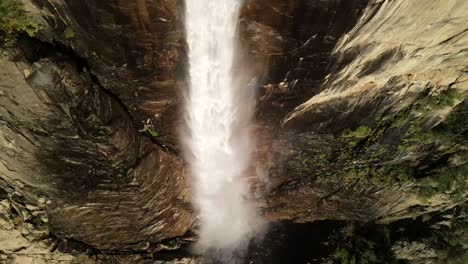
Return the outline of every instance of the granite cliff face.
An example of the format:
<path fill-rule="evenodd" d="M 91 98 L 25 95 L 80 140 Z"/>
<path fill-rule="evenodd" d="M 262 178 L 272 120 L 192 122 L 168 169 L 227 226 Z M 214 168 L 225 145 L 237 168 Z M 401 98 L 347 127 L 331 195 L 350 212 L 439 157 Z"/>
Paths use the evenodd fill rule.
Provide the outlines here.
<path fill-rule="evenodd" d="M 308 223 L 320 220 L 335 221 L 337 229 L 352 221 L 380 225 L 348 227 L 330 243 L 343 250 L 357 250 L 350 237 L 363 237 L 371 242 L 382 238 L 369 237 L 369 230 L 389 230 L 392 239 L 378 242 L 399 259 L 413 263 L 436 263 L 445 248 L 457 256 L 466 254 L 467 240 L 462 238 L 466 228 L 467 172 L 467 91 L 468 3 L 464 1 L 375 0 L 279 1 L 247 0 L 242 11 L 240 29 L 243 54 L 259 86 L 257 116 L 259 144 L 257 165 L 268 175 L 267 179 L 254 179 L 259 205 L 269 220 Z M 23 0 L 24 8 L 42 28 L 34 37 L 21 36 L 15 45 L 0 50 L 0 256 L 6 263 L 50 263 L 62 261 L 68 263 L 163 263 L 167 261 L 198 262 L 178 255 L 168 257 L 165 252 L 175 250 L 193 241 L 196 224 L 178 146 L 179 107 L 186 80 L 186 47 L 182 25 L 184 1 L 121 1 Z M 417 222 L 424 232 L 449 233 L 454 244 L 414 236 L 408 240 L 398 231 L 410 229 Z"/>
<path fill-rule="evenodd" d="M 270 174 L 279 186 L 269 195 L 267 208 L 280 218 L 292 217 L 300 222 L 323 218 L 350 219 L 385 222 L 410 217 L 418 214 L 466 203 L 466 90 L 466 47 L 468 43 L 465 29 L 467 6 L 464 2 L 454 1 L 443 3 L 422 3 L 414 1 L 380 1 L 369 3 L 354 28 L 343 36 L 330 54 L 332 60 L 328 65 L 327 74 L 319 85 L 307 87 L 318 93 L 288 113 L 282 123 L 278 138 L 287 145 L 289 152 L 283 156 L 279 153 L 284 162 Z M 282 86 L 285 94 L 295 94 L 295 84 L 309 80 L 307 75 L 299 75 L 296 79 L 273 85 L 280 94 Z M 418 10 L 426 10 L 424 18 L 418 17 Z M 300 58 L 298 62 L 300 68 L 304 60 Z M 287 109 L 287 102 L 280 106 Z M 278 151 L 285 152 L 282 146 Z"/>
<path fill-rule="evenodd" d="M 5 223 L 9 238 L 1 241 L 8 244 L 0 246 L 6 253 L 19 252 L 30 248 L 32 241 L 40 240 L 46 245 L 30 253 L 48 253 L 49 249 L 74 252 L 76 247 L 85 252 L 142 252 L 165 248 L 177 247 L 177 238 L 185 235 L 194 222 L 180 159 L 171 153 L 165 144 L 150 142 L 156 122 L 147 121 L 147 115 L 157 116 L 159 110 L 153 107 L 151 113 L 143 115 L 144 99 L 135 99 L 137 90 L 155 92 L 134 82 L 143 81 L 149 85 L 157 80 L 146 76 L 150 73 L 165 81 L 178 72 L 159 63 L 152 66 L 162 68 L 154 71 L 145 66 L 143 57 L 156 58 L 136 45 L 147 45 L 147 50 L 162 52 L 169 48 L 156 48 L 155 44 L 144 44 L 144 38 L 150 39 L 157 29 L 150 33 L 138 32 L 129 25 L 131 17 L 140 17 L 139 13 L 132 13 L 126 18 L 113 11 L 114 4 L 97 7 L 89 6 L 90 14 L 75 13 L 85 11 L 80 3 L 71 3 L 69 7 L 64 2 L 31 2 L 24 5 L 43 27 L 36 38 L 21 39 L 14 47 L 2 50 L 1 106 L 2 162 L 2 200 L 5 204 Z M 84 17 L 103 19 L 102 23 L 85 23 Z M 169 39 L 163 39 L 161 45 L 171 46 Z M 169 238 L 173 239 L 168 247 L 162 242 Z M 148 96 L 156 100 L 164 96 L 158 91 L 158 96 Z M 128 51 L 128 59 L 121 56 Z M 120 23 L 122 33 L 117 33 Z M 129 33 L 139 35 L 139 40 Z M 86 24 L 76 23 L 75 18 Z M 115 40 L 106 34 L 114 34 Z M 121 6 L 123 13 L 128 7 Z M 111 14 L 106 21 L 105 14 Z M 134 109 L 136 104 L 142 108 Z"/>

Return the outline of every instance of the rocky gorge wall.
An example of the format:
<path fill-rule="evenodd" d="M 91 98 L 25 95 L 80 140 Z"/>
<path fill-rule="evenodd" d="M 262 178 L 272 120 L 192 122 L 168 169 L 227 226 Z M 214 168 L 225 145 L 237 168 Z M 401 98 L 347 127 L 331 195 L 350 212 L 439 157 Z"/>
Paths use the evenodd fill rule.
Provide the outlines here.
<path fill-rule="evenodd" d="M 287 216 L 296 205 L 298 217 L 313 218 L 311 211 L 300 213 L 311 207 L 317 208 L 318 217 L 324 217 L 330 205 L 336 218 L 350 206 L 366 221 L 387 221 L 411 216 L 408 209 L 419 211 L 432 210 L 437 206 L 452 206 L 466 201 L 466 124 L 464 116 L 466 112 L 466 30 L 459 26 L 464 24 L 467 7 L 463 2 L 425 3 L 406 1 L 371 1 L 354 28 L 342 37 L 330 55 L 333 60 L 329 65 L 327 74 L 318 87 L 320 92 L 288 113 L 281 124 L 283 135 L 277 136 L 289 145 L 291 152 L 281 159 L 287 159 L 271 176 L 281 178 L 293 175 L 296 179 L 288 181 L 275 191 L 282 193 L 280 201 L 270 194 L 273 200 L 269 210 L 281 201 L 295 201 L 290 204 L 284 203 Z M 285 93 L 294 93 L 294 85 L 300 79 L 278 84 L 285 87 Z M 450 186 L 446 186 L 444 195 L 436 195 L 443 189 L 438 182 L 443 177 L 450 178 Z M 425 20 L 419 19 L 416 13 L 427 9 Z M 300 203 L 318 200 L 322 201 L 317 205 Z M 328 205 L 320 206 L 329 199 L 333 201 Z M 310 194 L 310 199 L 304 199 L 304 193 Z M 296 193 L 300 193 L 300 197 L 294 198 Z M 351 193 L 361 193 L 357 197 Z"/>
<path fill-rule="evenodd" d="M 257 180 L 259 204 L 268 220 L 306 223 L 321 220 L 355 221 L 405 226 L 413 219 L 431 218 L 431 225 L 447 221 L 458 230 L 466 223 L 465 205 L 467 200 L 466 139 L 467 42 L 468 2 L 461 0 L 439 1 L 400 0 L 340 1 L 275 1 L 247 0 L 242 11 L 240 29 L 243 50 L 259 86 L 257 116 L 259 141 L 258 164 L 269 174 L 266 181 Z M 178 156 L 177 133 L 181 96 L 186 80 L 186 47 L 182 25 L 183 1 L 123 1 L 23 0 L 24 8 L 42 28 L 33 38 L 24 36 L 14 45 L 0 51 L 0 235 L 0 253 L 3 261 L 64 262 L 156 263 L 161 250 L 176 249 L 193 240 L 195 222 L 181 160 Z M 410 248 L 395 238 L 390 245 L 401 259 L 408 258 Z M 430 252 L 431 244 L 415 244 Z M 434 255 L 424 255 L 426 261 L 433 261 L 438 254 Z M 455 246 L 467 247 L 463 240 Z"/>

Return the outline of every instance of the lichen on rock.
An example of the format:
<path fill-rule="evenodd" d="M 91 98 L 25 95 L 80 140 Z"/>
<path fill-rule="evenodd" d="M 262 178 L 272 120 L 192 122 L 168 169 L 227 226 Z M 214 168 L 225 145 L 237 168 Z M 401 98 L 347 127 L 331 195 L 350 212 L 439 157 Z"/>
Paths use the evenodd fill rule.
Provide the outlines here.
<path fill-rule="evenodd" d="M 0 3 L 0 46 L 11 46 L 15 41 L 17 37 L 21 34 L 26 34 L 31 37 L 35 35 L 38 31 L 40 29 L 40 25 L 33 20 L 24 9 L 21 1 L 17 0 L 2 0 Z"/>

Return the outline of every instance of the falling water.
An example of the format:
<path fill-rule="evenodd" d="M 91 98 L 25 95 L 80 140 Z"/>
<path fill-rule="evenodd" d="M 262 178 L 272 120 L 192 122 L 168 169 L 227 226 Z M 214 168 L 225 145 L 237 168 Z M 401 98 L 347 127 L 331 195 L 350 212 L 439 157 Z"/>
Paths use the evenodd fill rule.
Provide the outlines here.
<path fill-rule="evenodd" d="M 200 236 L 198 248 L 204 252 L 224 252 L 221 254 L 236 254 L 246 246 L 259 227 L 261 222 L 250 199 L 249 188 L 245 178 L 252 161 L 251 153 L 255 144 L 250 127 L 250 121 L 253 110 L 253 102 L 252 89 L 240 84 L 239 70 L 234 71 L 237 42 L 237 29 L 241 0 L 186 0 L 186 14 L 185 18 L 188 46 L 189 44 L 190 86 L 185 105 L 185 115 L 188 132 L 183 139 L 190 172 L 193 180 L 195 202 L 199 211 L 200 223 Z"/>

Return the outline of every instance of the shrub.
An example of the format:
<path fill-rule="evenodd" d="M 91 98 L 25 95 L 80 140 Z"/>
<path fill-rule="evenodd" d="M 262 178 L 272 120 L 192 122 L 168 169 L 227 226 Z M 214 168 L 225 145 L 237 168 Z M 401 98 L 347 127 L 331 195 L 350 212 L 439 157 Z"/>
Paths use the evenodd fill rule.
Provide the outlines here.
<path fill-rule="evenodd" d="M 30 36 L 34 36 L 40 28 L 40 25 L 32 20 L 24 9 L 23 4 L 18 0 L 0 0 L 0 46 L 7 46 L 12 45 L 20 34 L 25 33 Z"/>

